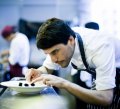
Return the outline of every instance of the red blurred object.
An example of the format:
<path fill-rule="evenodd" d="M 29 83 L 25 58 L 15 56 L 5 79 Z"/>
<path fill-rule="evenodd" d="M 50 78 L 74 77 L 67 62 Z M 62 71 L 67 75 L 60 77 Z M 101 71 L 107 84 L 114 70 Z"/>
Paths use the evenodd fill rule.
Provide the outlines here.
<path fill-rule="evenodd" d="M 14 27 L 12 26 L 5 26 L 1 33 L 2 37 L 5 38 L 9 36 L 10 34 L 15 33 Z"/>

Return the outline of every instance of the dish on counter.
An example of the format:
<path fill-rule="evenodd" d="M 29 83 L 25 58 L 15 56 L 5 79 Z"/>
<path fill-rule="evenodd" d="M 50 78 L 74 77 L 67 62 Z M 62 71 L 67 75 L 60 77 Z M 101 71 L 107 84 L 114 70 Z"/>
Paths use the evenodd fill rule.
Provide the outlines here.
<path fill-rule="evenodd" d="M 48 86 L 42 83 L 43 82 L 38 82 L 31 84 L 24 80 L 19 80 L 21 81 L 9 81 L 1 82 L 0 84 L 3 86 L 5 86 L 13 90 L 18 92 L 19 93 L 30 94 L 34 94 L 38 93 L 43 89 L 47 87 Z"/>

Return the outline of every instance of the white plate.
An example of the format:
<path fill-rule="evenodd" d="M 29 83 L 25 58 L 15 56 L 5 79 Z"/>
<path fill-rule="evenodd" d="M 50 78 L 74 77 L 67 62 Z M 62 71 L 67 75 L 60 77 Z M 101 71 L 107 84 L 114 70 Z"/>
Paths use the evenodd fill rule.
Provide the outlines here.
<path fill-rule="evenodd" d="M 18 93 L 31 94 L 35 94 L 40 92 L 43 88 L 47 87 L 48 86 L 42 83 L 38 83 L 38 82 L 34 84 L 36 85 L 33 86 L 26 81 L 22 80 L 23 81 L 10 81 L 2 82 L 0 83 L 1 85 L 6 86 L 10 88 L 15 91 L 20 92 Z M 19 86 L 19 84 L 22 84 L 22 86 Z M 25 86 L 26 83 L 28 86 Z"/>

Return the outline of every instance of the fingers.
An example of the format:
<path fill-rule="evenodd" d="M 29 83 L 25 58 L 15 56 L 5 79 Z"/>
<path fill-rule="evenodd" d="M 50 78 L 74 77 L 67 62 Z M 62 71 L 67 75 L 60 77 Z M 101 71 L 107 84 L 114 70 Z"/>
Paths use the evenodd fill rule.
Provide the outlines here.
<path fill-rule="evenodd" d="M 51 81 L 45 81 L 44 85 L 45 84 L 48 86 L 54 86 Z"/>
<path fill-rule="evenodd" d="M 39 77 L 34 79 L 34 81 L 33 79 L 31 83 L 34 83 L 38 81 L 41 81 L 45 84 L 51 86 L 50 81 L 51 81 L 50 76 L 49 74 L 43 74 Z"/>
<path fill-rule="evenodd" d="M 30 82 L 31 84 L 37 82 L 38 81 L 42 81 L 44 79 L 42 77 L 38 77 L 34 79 Z"/>
<path fill-rule="evenodd" d="M 31 78 L 31 69 L 28 69 L 28 70 L 25 76 L 26 80 L 26 81 L 30 82 Z"/>
<path fill-rule="evenodd" d="M 41 74 L 40 76 L 32 80 L 31 83 L 35 83 L 36 82 L 41 81 L 45 84 L 49 86 L 54 86 L 59 88 L 63 88 L 63 82 L 65 82 L 65 80 L 63 78 L 57 77 L 53 75 L 49 74 Z"/>
<path fill-rule="evenodd" d="M 30 81 L 34 80 L 34 79 L 39 77 L 40 76 L 40 72 L 39 74 L 37 70 L 32 68 L 31 71 L 32 75 L 31 76 L 31 80 Z"/>
<path fill-rule="evenodd" d="M 30 82 L 41 75 L 39 73 L 36 69 L 31 68 L 31 70 L 30 68 L 25 76 L 26 80 L 29 82 Z"/>

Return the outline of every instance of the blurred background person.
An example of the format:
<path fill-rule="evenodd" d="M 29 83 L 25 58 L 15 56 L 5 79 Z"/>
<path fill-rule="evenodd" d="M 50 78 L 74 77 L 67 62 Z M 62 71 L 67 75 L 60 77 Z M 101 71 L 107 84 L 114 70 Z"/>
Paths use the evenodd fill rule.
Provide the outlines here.
<path fill-rule="evenodd" d="M 85 28 L 96 29 L 94 30 L 99 30 L 99 24 L 95 22 L 89 22 L 85 23 Z"/>
<path fill-rule="evenodd" d="M 9 69 L 10 69 L 9 71 L 4 73 L 3 78 L 4 81 L 9 80 L 14 77 L 24 77 L 24 75 L 27 69 L 28 61 L 29 63 L 30 48 L 29 41 L 27 37 L 27 36 L 22 33 L 17 32 L 16 28 L 13 26 L 5 26 L 2 31 L 1 34 L 1 35 L 6 41 L 10 42 L 10 46 L 9 50 L 5 50 L 1 51 L 0 55 L 2 59 L 1 58 L 1 62 L 2 64 L 7 63 L 9 63 Z"/>

